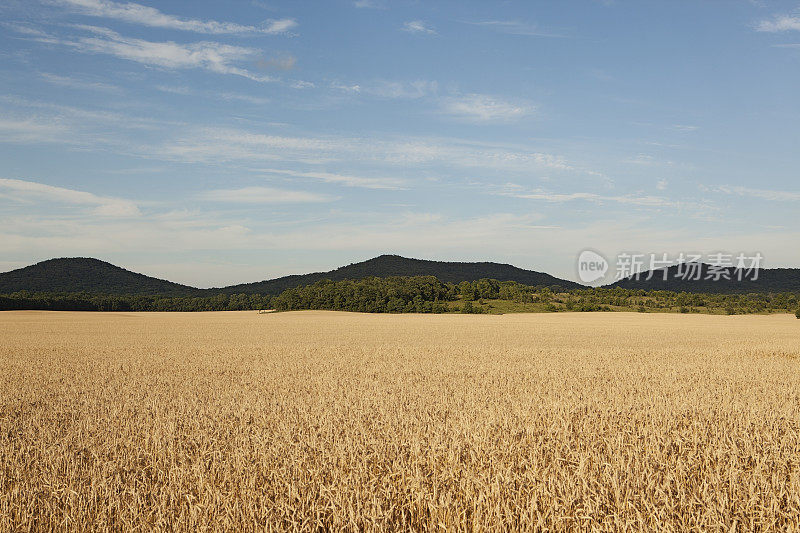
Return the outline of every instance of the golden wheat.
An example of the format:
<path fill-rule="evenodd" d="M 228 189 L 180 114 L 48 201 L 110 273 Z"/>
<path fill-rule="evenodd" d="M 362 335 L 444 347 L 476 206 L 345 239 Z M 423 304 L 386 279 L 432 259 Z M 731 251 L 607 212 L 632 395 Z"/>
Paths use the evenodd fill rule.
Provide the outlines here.
<path fill-rule="evenodd" d="M 699 316 L 640 314 L 553 314 L 486 316 L 440 315 L 366 315 L 328 312 L 161 314 L 6 312 L 0 315 L 0 523 L 2 530 L 267 530 L 528 529 L 551 530 L 784 530 L 796 528 L 800 518 L 800 322 L 789 316 Z"/>

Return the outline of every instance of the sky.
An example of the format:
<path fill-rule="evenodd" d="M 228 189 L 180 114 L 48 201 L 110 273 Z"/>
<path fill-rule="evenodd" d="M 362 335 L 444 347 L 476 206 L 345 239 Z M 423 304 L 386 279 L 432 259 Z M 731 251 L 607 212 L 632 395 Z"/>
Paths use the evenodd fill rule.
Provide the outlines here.
<path fill-rule="evenodd" d="M 263 0 L 227 1 L 3 0 L 0 15 L 0 272 L 54 257 L 95 257 L 146 274 L 204 288 L 333 268 L 386 253 L 437 260 L 497 261 L 576 280 L 576 257 L 587 248 L 611 258 L 620 253 L 761 253 L 766 267 L 800 267 L 800 2 L 739 1 L 677 2 L 635 1 L 513 2 L 341 0 L 299 2 Z"/>

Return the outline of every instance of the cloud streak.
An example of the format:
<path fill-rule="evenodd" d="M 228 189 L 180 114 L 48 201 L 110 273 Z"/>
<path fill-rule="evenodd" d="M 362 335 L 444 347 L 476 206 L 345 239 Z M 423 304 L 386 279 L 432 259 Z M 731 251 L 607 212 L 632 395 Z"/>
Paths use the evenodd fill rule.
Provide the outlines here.
<path fill-rule="evenodd" d="M 216 73 L 236 75 L 260 82 L 276 81 L 269 77 L 255 74 L 236 65 L 237 62 L 256 59 L 261 53 L 256 49 L 207 41 L 185 44 L 180 44 L 172 41 L 156 42 L 141 39 L 125 37 L 109 29 L 91 26 L 78 26 L 78 28 L 91 32 L 92 36 L 84 36 L 73 39 L 63 39 L 51 37 L 33 39 L 38 41 L 67 46 L 84 53 L 105 54 L 146 65 L 172 69 L 201 69 Z"/>
<path fill-rule="evenodd" d="M 583 200 L 595 203 L 605 203 L 609 202 L 644 207 L 665 207 L 676 208 L 687 207 L 691 204 L 672 200 L 660 196 L 642 195 L 621 195 L 617 196 L 609 195 L 601 195 L 589 192 L 557 193 L 550 192 L 539 189 L 528 193 L 508 192 L 501 195 L 522 199 L 539 200 L 554 203 L 561 203 L 579 200 Z"/>
<path fill-rule="evenodd" d="M 49 73 L 40 73 L 40 77 L 49 83 L 60 86 L 75 89 L 84 89 L 116 93 L 121 92 L 121 88 L 115 85 L 99 82 L 88 81 L 71 77 L 58 75 Z"/>
<path fill-rule="evenodd" d="M 268 20 L 261 26 L 242 25 L 228 22 L 206 21 L 179 17 L 163 13 L 157 9 L 136 3 L 121 3 L 108 0 L 52 0 L 55 4 L 67 7 L 81 14 L 97 17 L 106 18 L 152 27 L 188 31 L 199 33 L 216 35 L 223 34 L 280 34 L 285 33 L 297 26 L 296 20 L 290 19 Z"/>
<path fill-rule="evenodd" d="M 787 31 L 800 31 L 800 17 L 786 15 L 774 17 L 772 20 L 765 20 L 760 22 L 756 27 L 757 31 L 775 33 Z"/>
<path fill-rule="evenodd" d="M 486 123 L 491 122 L 513 122 L 535 113 L 535 107 L 529 104 L 513 103 L 493 96 L 477 94 L 470 94 L 464 96 L 448 98 L 444 100 L 442 111 L 447 114 L 466 121 Z"/>
<path fill-rule="evenodd" d="M 421 34 L 436 35 L 437 33 L 434 29 L 429 26 L 424 22 L 420 20 L 415 20 L 413 21 L 409 21 L 404 23 L 401 29 L 404 31 L 415 34 Z"/>
<path fill-rule="evenodd" d="M 268 187 L 255 186 L 236 189 L 222 189 L 206 191 L 200 194 L 199 198 L 206 201 L 233 203 L 257 204 L 315 203 L 330 202 L 337 199 L 331 196 L 303 191 L 287 190 Z"/>
<path fill-rule="evenodd" d="M 773 190 L 758 189 L 741 186 L 735 186 L 723 185 L 715 187 L 702 187 L 702 190 L 706 190 L 745 197 L 757 198 L 772 201 L 800 201 L 800 192 Z"/>
<path fill-rule="evenodd" d="M 554 37 L 559 38 L 565 36 L 541 30 L 535 25 L 519 21 L 488 20 L 490 21 L 484 21 L 470 22 L 466 21 L 463 23 L 490 29 L 502 33 L 513 35 L 540 37 Z"/>
<path fill-rule="evenodd" d="M 133 201 L 117 198 L 99 196 L 88 192 L 52 186 L 37 182 L 15 179 L 0 178 L 0 195 L 4 195 L 16 200 L 25 202 L 36 201 L 54 202 L 64 204 L 93 206 L 92 213 L 96 215 L 107 217 L 135 217 L 141 215 L 138 207 Z"/>
<path fill-rule="evenodd" d="M 283 175 L 300 178 L 304 178 L 318 180 L 328 183 L 338 184 L 353 187 L 357 187 L 373 189 L 383 189 L 396 190 L 402 188 L 403 181 L 395 178 L 376 178 L 337 174 L 322 172 L 301 172 L 289 170 L 283 170 L 266 168 L 258 170 L 265 173 Z"/>
<path fill-rule="evenodd" d="M 320 164 L 356 161 L 396 166 L 436 164 L 459 168 L 478 168 L 496 170 L 512 170 L 528 172 L 535 168 L 545 168 L 554 170 L 593 173 L 570 164 L 558 156 L 525 148 L 450 139 L 411 138 L 407 139 L 384 139 L 349 137 L 299 137 L 271 135 L 230 128 L 196 128 L 159 146 L 141 147 L 148 156 L 195 163 L 286 161 Z"/>

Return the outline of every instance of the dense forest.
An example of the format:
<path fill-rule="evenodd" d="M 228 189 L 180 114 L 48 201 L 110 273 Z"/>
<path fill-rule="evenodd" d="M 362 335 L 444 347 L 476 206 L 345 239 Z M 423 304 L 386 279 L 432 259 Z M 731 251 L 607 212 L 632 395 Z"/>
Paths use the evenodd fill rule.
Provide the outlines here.
<path fill-rule="evenodd" d="M 668 268 L 645 272 L 637 277 L 631 277 L 614 282 L 608 287 L 619 287 L 627 289 L 662 290 L 677 292 L 719 293 L 786 292 L 800 292 L 800 270 L 793 268 L 778 268 L 770 269 L 762 268 L 755 272 L 744 269 L 715 267 L 704 263 L 696 263 L 692 265 L 675 265 Z"/>
<path fill-rule="evenodd" d="M 219 290 L 228 293 L 242 293 L 279 294 L 286 289 L 314 284 L 319 281 L 328 280 L 340 281 L 376 277 L 382 278 L 401 277 L 433 276 L 446 283 L 458 283 L 462 281 L 474 281 L 486 278 L 507 281 L 514 281 L 528 285 L 545 286 L 558 285 L 566 289 L 581 288 L 579 284 L 543 273 L 519 268 L 511 265 L 491 262 L 452 262 L 425 260 L 402 257 L 397 255 L 383 255 L 364 261 L 350 264 L 331 271 L 289 276 L 258 282 L 225 287 Z"/>
<path fill-rule="evenodd" d="M 446 283 L 432 276 L 373 278 L 355 280 L 322 280 L 312 284 L 288 289 L 276 296 L 253 294 L 218 294 L 207 296 L 121 295 L 107 295 L 92 293 L 32 292 L 24 291 L 0 295 L 0 310 L 40 309 L 44 310 L 121 311 L 206 311 L 274 309 L 278 311 L 317 309 L 380 313 L 502 313 L 506 312 L 617 311 L 741 314 L 784 312 L 800 312 L 800 294 L 787 292 L 774 293 L 727 294 L 661 291 L 617 288 L 587 288 L 567 290 L 557 285 L 535 286 L 492 279 Z"/>
<path fill-rule="evenodd" d="M 579 284 L 542 273 L 518 268 L 511 265 L 488 262 L 444 262 L 405 258 L 394 255 L 383 255 L 366 261 L 350 264 L 330 271 L 288 276 L 262 281 L 209 289 L 203 289 L 175 283 L 130 271 L 107 262 L 91 258 L 64 258 L 52 259 L 9 272 L 0 273 L 0 294 L 12 293 L 24 290 L 36 292 L 81 293 L 128 295 L 166 295 L 178 297 L 207 297 L 222 293 L 230 295 L 246 294 L 277 295 L 287 289 L 309 285 L 326 279 L 335 280 L 396 277 L 433 276 L 445 282 L 455 283 L 486 278 L 517 282 L 529 285 L 558 285 L 566 289 L 579 288 Z"/>
<path fill-rule="evenodd" d="M 87 293 L 41 292 L 20 291 L 15 293 L 0 295 L 0 310 L 42 310 L 65 311 L 183 311 L 187 312 L 202 311 L 244 310 L 265 309 L 269 308 L 272 297 L 268 296 L 239 294 L 235 295 L 218 294 L 213 296 L 201 297 L 150 295 L 127 295 Z"/>
<path fill-rule="evenodd" d="M 19 269 L 8 272 L 0 273 L 0 294 L 27 291 L 49 293 L 89 293 L 105 295 L 112 294 L 153 294 L 175 296 L 201 295 L 202 290 L 133 272 L 104 261 L 91 258 L 58 258 L 44 261 Z"/>

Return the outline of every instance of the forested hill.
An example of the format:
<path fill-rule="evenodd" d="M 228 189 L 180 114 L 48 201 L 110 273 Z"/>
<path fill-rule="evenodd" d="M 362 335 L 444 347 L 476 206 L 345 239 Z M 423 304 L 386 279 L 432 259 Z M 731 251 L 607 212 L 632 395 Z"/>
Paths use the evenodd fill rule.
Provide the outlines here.
<path fill-rule="evenodd" d="M 375 258 L 341 267 L 331 271 L 289 276 L 258 282 L 225 287 L 219 290 L 228 294 L 278 294 L 287 289 L 311 284 L 324 279 L 336 281 L 348 279 L 361 279 L 369 277 L 385 278 L 395 276 L 434 276 L 444 283 L 457 283 L 463 281 L 475 281 L 481 279 L 495 279 L 501 281 L 515 281 L 524 285 L 539 286 L 558 286 L 564 289 L 573 289 L 583 287 L 574 282 L 557 278 L 547 274 L 515 267 L 511 265 L 491 262 L 445 262 L 407 258 L 396 255 L 382 255 Z"/>
<path fill-rule="evenodd" d="M 0 294 L 8 294 L 20 291 L 112 294 L 179 296 L 207 296 L 215 294 L 248 294 L 277 295 L 287 289 L 312 284 L 323 279 L 340 280 L 372 277 L 383 278 L 395 276 L 434 276 L 443 282 L 455 283 L 489 278 L 504 281 L 515 281 L 524 285 L 547 286 L 558 286 L 564 289 L 581 288 L 579 284 L 542 273 L 521 269 L 510 265 L 488 262 L 443 262 L 405 258 L 394 255 L 383 255 L 366 261 L 348 265 L 331 271 L 289 276 L 258 282 L 208 289 L 200 289 L 163 280 L 132 272 L 100 260 L 89 258 L 65 258 L 48 260 L 20 269 L 0 274 Z"/>
<path fill-rule="evenodd" d="M 740 271 L 734 268 L 715 269 L 707 264 L 698 264 L 699 275 L 694 272 L 687 276 L 680 275 L 687 272 L 686 267 L 672 266 L 666 269 L 666 281 L 664 277 L 664 269 L 654 270 L 650 280 L 648 272 L 642 273 L 638 279 L 631 277 L 618 281 L 608 286 L 629 289 L 661 290 L 680 292 L 728 294 L 800 292 L 800 268 L 759 269 L 755 281 L 746 270 Z"/>
<path fill-rule="evenodd" d="M 0 274 L 0 295 L 22 291 L 39 292 L 65 292 L 74 293 L 83 292 L 103 294 L 147 294 L 169 296 L 188 296 L 202 293 L 199 289 L 132 272 L 101 260 L 90 258 L 60 258 L 48 260 L 23 268 Z"/>
<path fill-rule="evenodd" d="M 23 291 L 50 293 L 88 293 L 114 295 L 157 295 L 169 297 L 188 296 L 205 297 L 217 294 L 277 295 L 288 289 L 309 285 L 325 279 L 336 281 L 352 279 L 423 276 L 433 276 L 445 283 L 491 279 L 516 282 L 526 286 L 557 287 L 565 290 L 580 289 L 581 285 L 543 273 L 518 268 L 511 265 L 489 262 L 444 262 L 406 258 L 395 255 L 383 255 L 369 260 L 348 265 L 331 271 L 289 276 L 264 281 L 210 289 L 200 289 L 132 272 L 100 260 L 89 258 L 67 258 L 47 260 L 24 268 L 0 274 L 0 295 Z M 638 280 L 631 278 L 619 281 L 609 286 L 630 289 L 657 290 L 700 293 L 768 293 L 789 292 L 800 293 L 800 269 L 761 269 L 755 282 L 743 275 L 744 281 L 738 281 L 738 271 L 728 268 L 717 282 L 706 278 L 713 277 L 710 265 L 702 265 L 700 279 L 680 279 L 677 266 L 669 267 L 666 282 L 660 270 L 656 271 L 650 280 L 645 273 Z"/>

